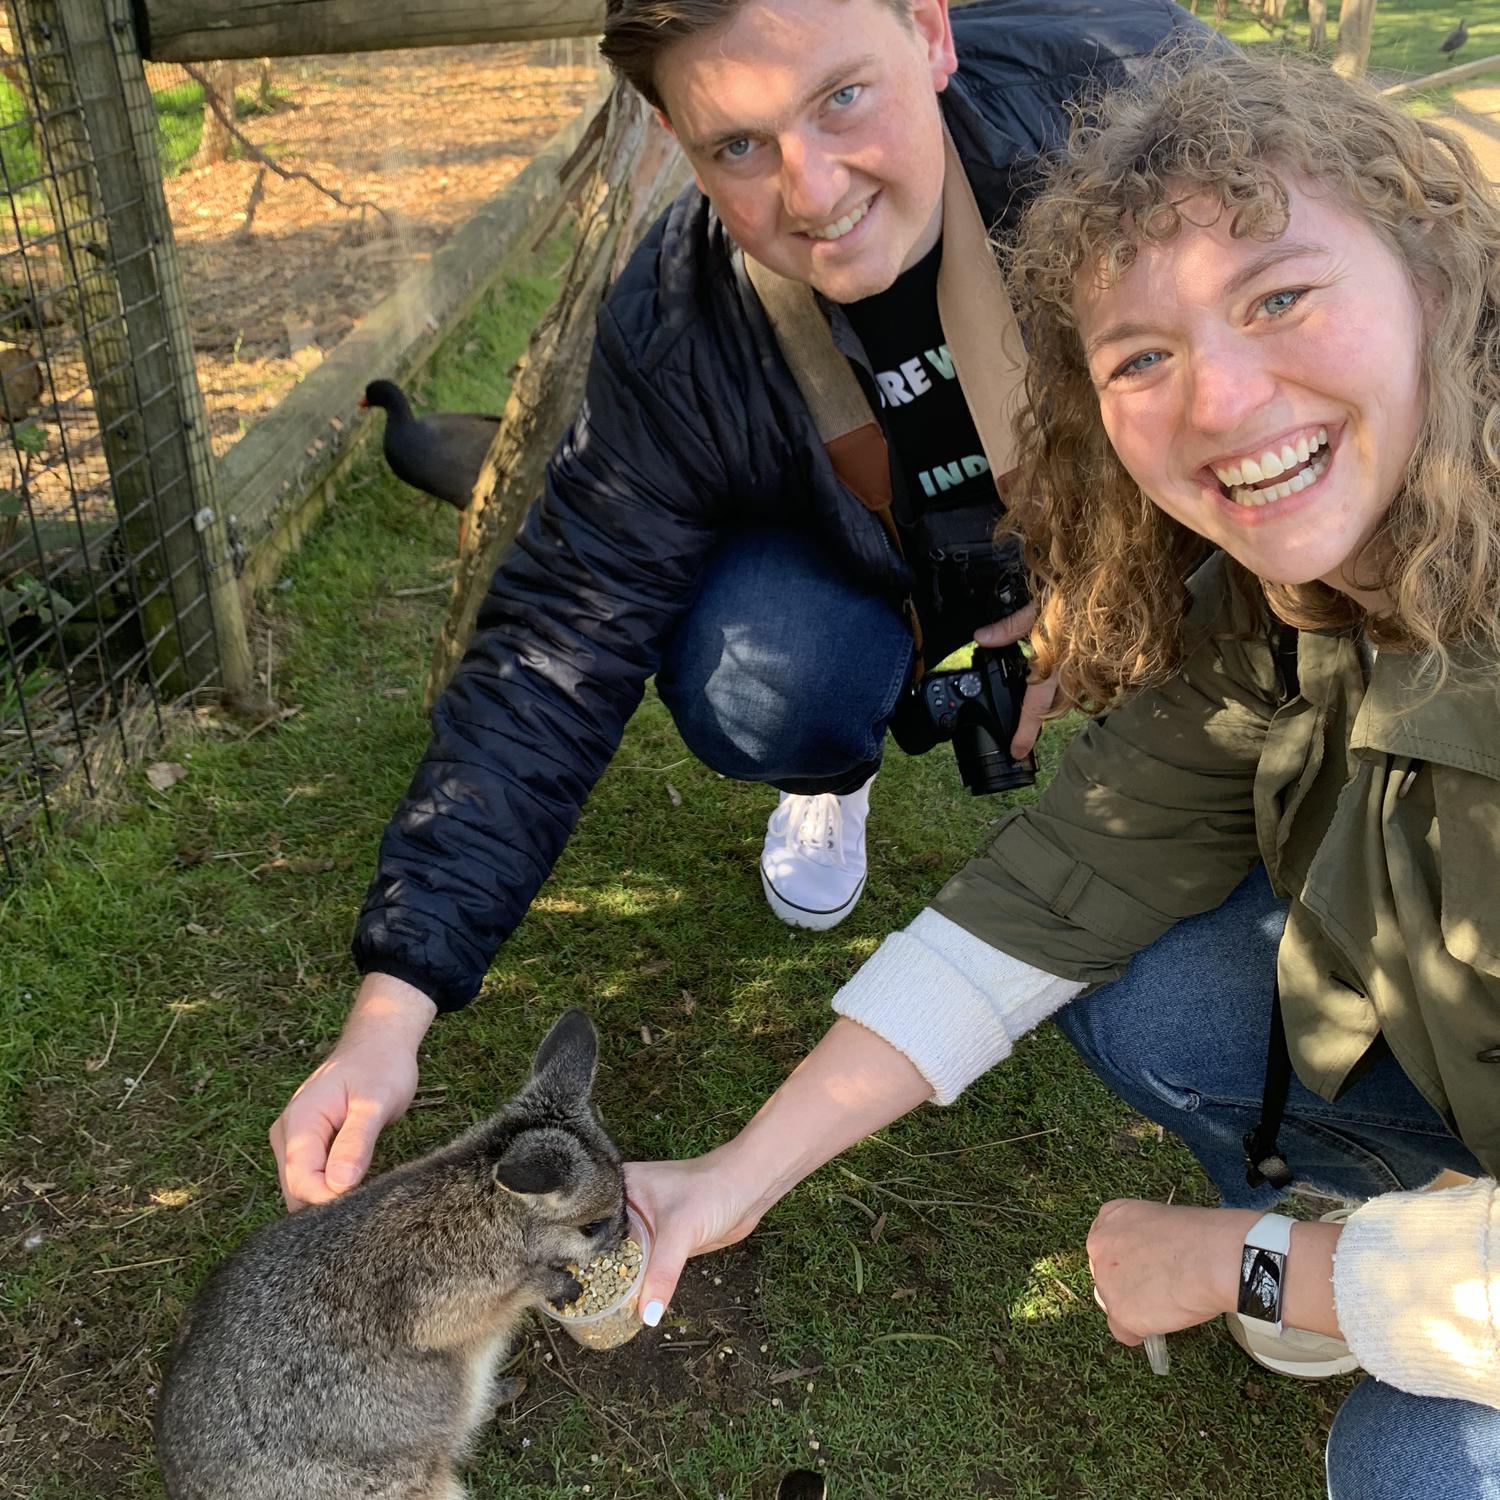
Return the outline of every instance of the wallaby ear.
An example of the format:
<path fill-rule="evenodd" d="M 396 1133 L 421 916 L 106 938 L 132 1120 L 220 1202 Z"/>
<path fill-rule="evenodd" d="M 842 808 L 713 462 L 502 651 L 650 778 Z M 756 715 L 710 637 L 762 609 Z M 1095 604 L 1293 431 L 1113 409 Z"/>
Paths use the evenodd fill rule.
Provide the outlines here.
<path fill-rule="evenodd" d="M 594 1080 L 598 1051 L 596 1032 L 588 1016 L 582 1010 L 574 1008 L 564 1013 L 553 1026 L 539 1047 L 532 1065 L 532 1082 L 542 1084 L 564 1099 L 581 1102 L 589 1096 Z"/>
<path fill-rule="evenodd" d="M 556 1192 L 567 1186 L 572 1176 L 571 1164 L 566 1155 L 534 1132 L 523 1132 L 509 1147 L 493 1167 L 493 1179 L 501 1187 L 515 1194 L 534 1196 Z"/>

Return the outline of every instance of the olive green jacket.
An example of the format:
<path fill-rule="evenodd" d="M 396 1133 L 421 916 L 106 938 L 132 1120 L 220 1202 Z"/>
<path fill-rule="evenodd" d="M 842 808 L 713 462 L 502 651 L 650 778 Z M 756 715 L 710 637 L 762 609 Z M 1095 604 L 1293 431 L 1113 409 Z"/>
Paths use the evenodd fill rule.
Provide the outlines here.
<path fill-rule="evenodd" d="M 1239 627 L 1220 559 L 1196 577 L 1190 656 L 1179 675 L 1085 726 L 1037 805 L 1009 813 L 987 855 L 972 862 L 943 888 L 934 907 L 983 941 L 1052 974 L 1093 984 L 1119 976 L 1130 958 L 1178 920 L 1217 907 L 1258 860 L 1291 910 L 1279 955 L 1279 978 L 1291 1056 L 1300 1080 L 1325 1099 L 1337 1098 L 1381 1034 L 1406 1073 L 1490 1173 L 1500 1173 L 1500 673 L 1472 671 L 1423 703 L 1401 653 L 1380 653 L 1367 680 L 1356 642 L 1348 634 L 1302 633 L 1297 646 L 1298 692 L 1288 698 L 1268 628 Z"/>

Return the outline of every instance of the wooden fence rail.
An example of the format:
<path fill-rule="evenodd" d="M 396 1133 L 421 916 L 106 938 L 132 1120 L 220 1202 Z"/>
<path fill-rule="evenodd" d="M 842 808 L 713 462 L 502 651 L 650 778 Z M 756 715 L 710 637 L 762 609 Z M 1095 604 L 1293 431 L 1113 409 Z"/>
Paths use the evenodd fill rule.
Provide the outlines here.
<path fill-rule="evenodd" d="M 411 0 L 399 6 L 370 0 L 152 0 L 135 0 L 140 47 L 150 60 L 185 62 L 368 51 L 450 44 L 507 42 L 595 35 L 603 28 L 604 0 Z"/>

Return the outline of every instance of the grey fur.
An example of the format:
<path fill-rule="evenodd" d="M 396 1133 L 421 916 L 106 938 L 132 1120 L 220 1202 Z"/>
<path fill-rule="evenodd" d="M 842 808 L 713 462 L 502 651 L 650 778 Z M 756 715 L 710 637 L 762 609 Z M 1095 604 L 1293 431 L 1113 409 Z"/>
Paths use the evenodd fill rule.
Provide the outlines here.
<path fill-rule="evenodd" d="M 463 1500 L 456 1469 L 497 1402 L 495 1374 L 528 1307 L 578 1291 L 565 1263 L 584 1260 L 618 1242 L 625 1230 L 621 1159 L 589 1102 L 598 1048 L 592 1025 L 581 1011 L 569 1011 L 548 1032 L 523 1090 L 497 1114 L 430 1155 L 381 1175 L 331 1203 L 303 1210 L 257 1230 L 213 1275 L 191 1306 L 175 1344 L 156 1417 L 157 1455 L 172 1500 Z M 589 1238 L 582 1228 L 603 1219 L 605 1227 Z"/>

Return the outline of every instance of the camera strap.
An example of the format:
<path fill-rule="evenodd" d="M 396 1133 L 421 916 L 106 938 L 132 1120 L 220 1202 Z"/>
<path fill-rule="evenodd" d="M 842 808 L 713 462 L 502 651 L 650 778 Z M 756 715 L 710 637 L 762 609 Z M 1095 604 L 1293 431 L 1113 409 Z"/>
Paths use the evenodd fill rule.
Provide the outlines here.
<path fill-rule="evenodd" d="M 1260 1115 L 1255 1126 L 1242 1137 L 1247 1183 L 1252 1188 L 1266 1184 L 1279 1189 L 1290 1187 L 1294 1176 L 1280 1149 L 1278 1137 L 1287 1102 L 1292 1070 L 1278 983 L 1273 986 L 1272 1009 L 1265 1080 Z"/>
<path fill-rule="evenodd" d="M 1288 1098 L 1292 1068 L 1278 981 L 1274 982 L 1266 1067 L 1260 1114 L 1255 1126 L 1242 1137 L 1247 1183 L 1251 1188 L 1267 1184 L 1282 1190 L 1292 1184 L 1293 1174 L 1279 1147 L 1278 1136 Z M 1283 702 L 1289 702 L 1301 692 L 1298 671 L 1298 631 L 1290 626 L 1281 625 L 1273 647 L 1282 682 Z"/>
<path fill-rule="evenodd" d="M 953 364 L 1002 501 L 1005 481 L 1016 463 L 1015 417 L 1025 403 L 1026 357 L 1018 323 L 961 159 L 945 127 L 945 163 L 942 205 L 943 249 L 937 288 L 939 316 Z M 892 509 L 890 459 L 884 432 L 850 363 L 835 345 L 828 322 L 810 286 L 787 279 L 745 255 L 746 272 L 761 301 L 792 374 L 808 406 L 837 477 L 880 522 L 900 558 L 907 560 Z M 924 674 L 922 626 L 910 594 L 903 605 L 915 644 L 914 681 Z"/>

